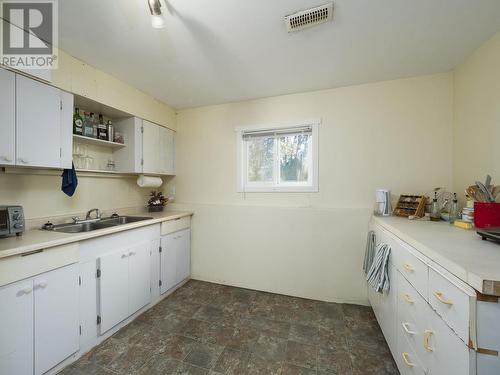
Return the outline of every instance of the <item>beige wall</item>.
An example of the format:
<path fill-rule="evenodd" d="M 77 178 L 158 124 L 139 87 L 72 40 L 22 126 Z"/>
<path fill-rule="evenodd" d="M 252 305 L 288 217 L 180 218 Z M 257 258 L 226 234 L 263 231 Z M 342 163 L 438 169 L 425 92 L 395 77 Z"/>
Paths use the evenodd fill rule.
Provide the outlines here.
<path fill-rule="evenodd" d="M 37 218 L 58 215 L 67 215 L 83 212 L 94 207 L 105 209 L 136 207 L 145 205 L 147 195 L 150 189 L 142 189 L 137 186 L 133 178 L 127 178 L 121 179 L 80 176 L 77 192 L 72 198 L 68 197 L 60 191 L 61 183 L 60 173 L 48 173 L 48 175 L 28 175 L 6 174 L 0 172 L 0 204 L 23 204 L 27 218 Z M 174 109 L 150 96 L 70 56 L 59 50 L 59 69 L 53 72 L 53 84 L 60 88 L 89 98 L 140 117 L 145 118 L 170 128 L 175 129 L 176 114 Z"/>
<path fill-rule="evenodd" d="M 194 278 L 325 300 L 366 303 L 366 287 L 360 272 L 367 227 L 373 204 L 374 190 L 379 187 L 390 187 L 395 195 L 405 192 L 423 193 L 435 186 L 451 187 L 452 123 L 453 87 L 451 73 L 249 101 L 180 111 L 177 118 L 177 175 L 170 184 L 176 188 L 177 207 L 189 207 L 195 210 L 192 244 L 192 272 Z M 320 193 L 236 194 L 236 151 L 234 127 L 238 126 L 282 121 L 287 122 L 321 117 L 319 148 Z"/>
<path fill-rule="evenodd" d="M 458 191 L 463 192 L 464 187 L 471 185 L 477 180 L 483 180 L 488 172 L 496 183 L 500 185 L 500 33 L 498 33 L 456 69 L 454 76 L 455 87 L 454 92 L 455 97 L 454 114 L 454 184 Z"/>

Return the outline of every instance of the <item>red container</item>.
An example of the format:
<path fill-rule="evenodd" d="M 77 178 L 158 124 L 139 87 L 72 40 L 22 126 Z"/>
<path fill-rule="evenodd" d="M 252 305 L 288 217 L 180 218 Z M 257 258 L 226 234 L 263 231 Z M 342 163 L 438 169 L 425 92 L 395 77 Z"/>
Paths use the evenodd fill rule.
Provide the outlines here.
<path fill-rule="evenodd" d="M 474 223 L 477 228 L 483 228 L 500 227 L 500 203 L 492 203 L 474 202 Z"/>

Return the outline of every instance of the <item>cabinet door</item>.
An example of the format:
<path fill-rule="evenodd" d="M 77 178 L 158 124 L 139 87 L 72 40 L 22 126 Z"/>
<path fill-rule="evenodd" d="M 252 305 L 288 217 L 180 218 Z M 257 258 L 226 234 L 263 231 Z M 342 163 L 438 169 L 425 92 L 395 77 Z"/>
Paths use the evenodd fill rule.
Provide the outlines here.
<path fill-rule="evenodd" d="M 177 255 L 177 263 L 176 284 L 184 280 L 190 276 L 190 229 L 185 229 L 187 230 L 180 231 L 175 238 L 177 243 L 176 245 Z"/>
<path fill-rule="evenodd" d="M 465 344 L 446 324 L 435 312 L 429 309 L 428 316 L 429 327 L 424 334 L 425 342 L 431 350 L 427 352 L 428 368 L 428 375 L 441 375 L 445 374 L 462 375 L 467 375 L 471 374 L 471 365 L 469 348 Z"/>
<path fill-rule="evenodd" d="M 91 348 L 94 341 L 99 334 L 96 316 L 98 315 L 97 298 L 97 281 L 96 277 L 97 263 L 95 259 L 84 263 L 80 263 L 80 272 L 81 282 L 79 296 L 81 333 L 80 338 L 80 349 L 85 352 Z"/>
<path fill-rule="evenodd" d="M 159 127 L 160 138 L 160 161 L 159 159 L 160 167 L 160 173 L 170 175 L 175 175 L 175 132 L 169 129 L 163 127 Z"/>
<path fill-rule="evenodd" d="M 72 134 L 73 120 L 73 114 L 74 98 L 73 94 L 68 93 L 60 90 L 61 107 L 60 114 L 60 129 L 61 133 L 60 137 L 61 141 L 61 168 L 70 169 L 72 168 L 72 154 L 73 138 Z"/>
<path fill-rule="evenodd" d="M 60 110 L 61 106 L 60 95 L 60 90 L 16 74 L 16 164 L 22 166 L 28 166 L 51 167 L 57 168 L 61 167 L 61 145 Z"/>
<path fill-rule="evenodd" d="M 176 246 L 177 242 L 174 238 L 176 233 L 162 236 L 161 243 L 162 250 L 161 255 L 161 293 L 164 293 L 176 285 L 176 267 L 177 261 L 176 259 L 177 255 Z"/>
<path fill-rule="evenodd" d="M 101 320 L 100 327 L 100 333 L 103 334 L 111 328 L 128 317 L 128 253 L 128 249 L 107 254 L 99 258 L 99 267 L 101 275 L 99 279 L 99 308 Z"/>
<path fill-rule="evenodd" d="M 151 254 L 150 243 L 149 241 L 133 247 L 129 251 L 129 316 L 144 306 L 151 302 Z"/>
<path fill-rule="evenodd" d="M 33 373 L 33 314 L 32 279 L 19 282 L 0 288 L 0 374 L 8 374 L 25 375 Z"/>
<path fill-rule="evenodd" d="M 15 162 L 15 77 L 14 73 L 8 71 L 0 68 L 0 150 L 0 164 L 5 165 L 13 165 Z"/>
<path fill-rule="evenodd" d="M 158 173 L 160 170 L 160 163 L 159 165 L 160 157 L 160 144 L 159 137 L 160 135 L 159 126 L 150 122 L 146 120 L 143 120 L 143 173 Z"/>
<path fill-rule="evenodd" d="M 78 265 L 74 264 L 40 275 L 34 279 L 34 351 L 35 375 L 44 373 L 74 353 L 79 350 L 79 317 L 78 304 L 79 300 L 78 271 Z"/>

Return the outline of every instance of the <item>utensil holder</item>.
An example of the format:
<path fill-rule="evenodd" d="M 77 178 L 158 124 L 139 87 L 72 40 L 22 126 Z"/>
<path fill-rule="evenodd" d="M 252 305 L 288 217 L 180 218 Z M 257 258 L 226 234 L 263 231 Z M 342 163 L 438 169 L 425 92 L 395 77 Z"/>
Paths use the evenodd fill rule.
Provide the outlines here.
<path fill-rule="evenodd" d="M 474 225 L 478 228 L 483 228 L 500 227 L 500 203 L 496 203 L 474 202 Z"/>

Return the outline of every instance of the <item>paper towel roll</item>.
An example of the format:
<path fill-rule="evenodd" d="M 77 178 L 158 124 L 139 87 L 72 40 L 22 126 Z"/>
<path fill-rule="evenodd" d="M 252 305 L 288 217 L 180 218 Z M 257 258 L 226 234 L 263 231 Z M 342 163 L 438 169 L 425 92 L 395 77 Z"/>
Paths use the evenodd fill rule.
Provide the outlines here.
<path fill-rule="evenodd" d="M 138 179 L 137 180 L 137 185 L 140 187 L 157 187 L 161 186 L 163 182 L 161 178 L 157 177 L 153 177 L 149 176 L 139 175 Z"/>

